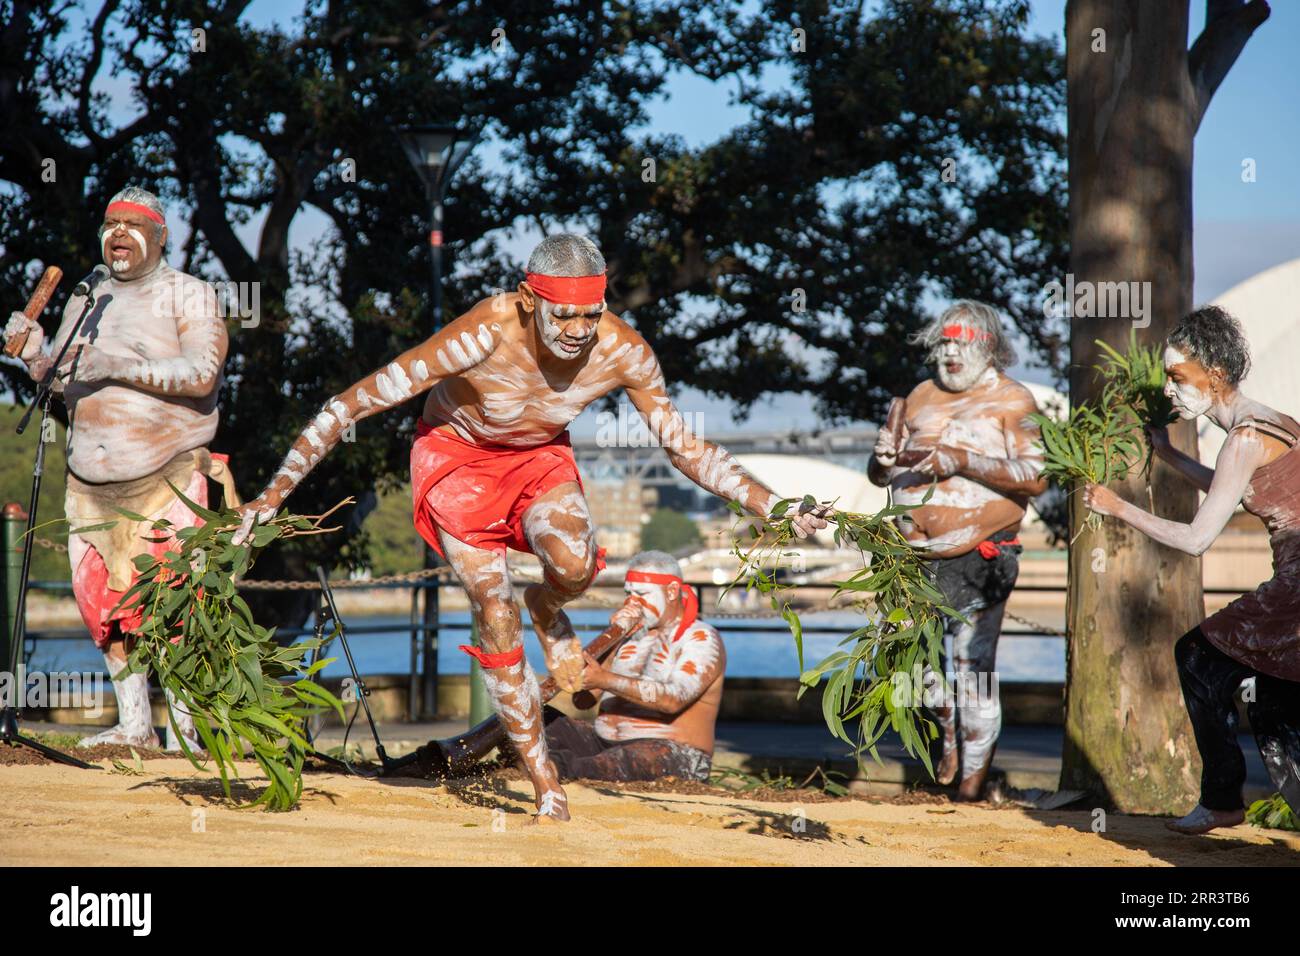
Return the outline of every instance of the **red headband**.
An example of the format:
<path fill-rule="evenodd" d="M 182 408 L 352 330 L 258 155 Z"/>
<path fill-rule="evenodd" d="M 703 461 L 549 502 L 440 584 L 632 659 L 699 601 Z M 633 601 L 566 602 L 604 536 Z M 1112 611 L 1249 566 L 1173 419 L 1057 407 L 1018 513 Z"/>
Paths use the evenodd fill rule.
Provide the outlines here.
<path fill-rule="evenodd" d="M 629 570 L 626 574 L 625 581 L 656 584 L 665 586 L 671 583 L 684 584 L 683 580 L 675 575 L 643 571 Z"/>
<path fill-rule="evenodd" d="M 141 214 L 160 225 L 166 225 L 163 217 L 153 210 L 143 205 L 126 201 L 117 201 L 109 204 L 105 212 L 106 218 L 115 212 L 133 212 Z"/>
<path fill-rule="evenodd" d="M 958 324 L 949 324 L 942 327 L 941 336 L 945 338 L 963 339 L 970 341 L 992 339 L 993 335 L 989 331 L 973 328 L 969 326 Z"/>
<path fill-rule="evenodd" d="M 605 300 L 606 278 L 604 273 L 592 276 L 574 277 L 551 276 L 535 273 L 526 273 L 526 280 L 537 295 L 553 303 L 579 305 L 601 303 Z"/>

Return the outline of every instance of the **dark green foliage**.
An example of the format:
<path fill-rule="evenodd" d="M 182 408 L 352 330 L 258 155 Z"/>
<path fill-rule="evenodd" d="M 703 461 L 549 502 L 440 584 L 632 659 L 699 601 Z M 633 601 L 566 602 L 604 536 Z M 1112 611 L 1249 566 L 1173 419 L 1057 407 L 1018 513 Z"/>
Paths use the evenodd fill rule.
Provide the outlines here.
<path fill-rule="evenodd" d="M 1149 475 L 1152 451 L 1144 435 L 1144 426 L 1164 427 L 1172 419 L 1172 406 L 1164 393 L 1165 375 L 1159 347 L 1139 345 L 1132 329 L 1128 351 L 1122 354 L 1099 340 L 1096 344 L 1107 354 L 1102 364 L 1094 368 L 1105 383 L 1100 398 L 1095 404 L 1081 403 L 1073 407 L 1064 423 L 1037 412 L 1029 417 L 1041 428 L 1044 468 L 1042 474 L 1065 488 L 1077 490 L 1082 483 L 1104 484 L 1125 479 L 1142 459 L 1142 475 Z M 1098 527 L 1102 516 L 1090 512 L 1080 527 Z"/>
<path fill-rule="evenodd" d="M 682 513 L 671 509 L 659 508 L 652 513 L 649 521 L 642 526 L 641 535 L 641 550 L 658 550 L 670 553 L 699 544 L 701 540 L 699 530 L 694 521 Z"/>
<path fill-rule="evenodd" d="M 234 511 L 212 512 L 189 501 L 177 490 L 178 496 L 207 523 L 175 531 L 180 547 L 158 560 L 146 554 L 134 559 L 140 577 L 123 598 L 123 605 L 143 607 L 145 620 L 129 660 L 131 672 L 155 672 L 160 682 L 190 712 L 203 745 L 221 777 L 225 795 L 231 799 L 230 776 L 238 774 L 236 761 L 251 754 L 268 778 L 268 786 L 254 803 L 275 811 L 291 809 L 301 796 L 303 760 L 313 749 L 304 737 L 305 721 L 320 711 L 331 707 L 342 717 L 342 703 L 331 693 L 310 679 L 329 659 L 307 666 L 307 658 L 322 642 L 309 638 L 284 647 L 275 642 L 274 630 L 257 625 L 246 602 L 238 594 L 236 579 L 246 573 L 258 552 L 279 539 L 320 532 L 324 515 L 312 519 L 285 513 L 256 529 L 249 545 L 235 546 L 230 540 L 240 521 Z M 181 737 L 184 753 L 197 768 L 203 766 Z M 151 526 L 160 531 L 170 529 L 170 523 L 160 519 Z"/>
<path fill-rule="evenodd" d="M 876 746 L 888 728 L 897 732 L 906 751 L 921 761 L 933 776 L 929 747 L 938 730 L 917 705 L 925 666 L 942 675 L 943 615 L 959 617 L 932 583 L 922 554 L 906 542 L 892 520 L 917 506 L 891 505 L 871 515 L 835 512 L 833 518 L 835 544 L 860 550 L 864 567 L 846 580 L 835 582 L 836 596 L 849 594 L 866 622 L 841 641 L 841 648 L 805 671 L 801 620 L 784 596 L 791 586 L 785 579 L 792 559 L 798 558 L 789 509 L 814 501 L 787 499 L 774 507 L 771 518 L 761 529 L 753 528 L 754 543 L 745 552 L 734 546 L 742 565 L 733 586 L 740 584 L 769 596 L 771 605 L 786 621 L 794 637 L 802 673 L 800 695 L 826 678 L 822 701 L 824 721 L 835 736 L 880 761 Z M 856 741 L 846 727 L 856 721 Z"/>

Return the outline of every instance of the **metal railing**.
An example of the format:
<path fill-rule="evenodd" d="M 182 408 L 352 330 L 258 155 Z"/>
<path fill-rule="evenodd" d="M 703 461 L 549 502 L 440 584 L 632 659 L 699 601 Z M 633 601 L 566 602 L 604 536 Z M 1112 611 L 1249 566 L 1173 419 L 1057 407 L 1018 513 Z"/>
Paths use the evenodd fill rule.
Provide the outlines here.
<path fill-rule="evenodd" d="M 466 626 L 426 625 L 420 596 L 437 587 L 460 587 L 445 581 L 445 568 L 441 574 L 424 571 L 378 579 L 337 582 L 347 590 L 409 590 L 409 621 L 405 624 L 366 624 L 365 615 L 353 614 L 346 624 L 349 637 L 364 638 L 401 633 L 409 634 L 408 720 L 435 717 L 428 709 L 437 709 L 436 696 L 421 692 L 422 683 L 436 682 L 439 630 L 465 630 Z M 727 586 L 704 581 L 690 582 L 700 596 L 701 612 L 722 634 L 736 636 L 743 632 L 785 632 L 788 626 L 775 612 L 760 610 L 738 612 L 718 609 L 719 596 Z M 6 648 L 14 631 L 14 601 L 20 564 L 15 562 L 15 545 L 20 559 L 22 522 L 25 516 L 6 508 L 3 521 L 4 560 L 0 564 L 0 597 L 5 607 L 4 625 L 0 649 Z M 29 661 L 37 641 L 67 641 L 87 639 L 83 627 L 28 630 L 22 660 Z M 1020 627 L 1003 627 L 1002 636 L 1011 638 L 1042 637 L 1062 639 L 1065 631 L 1012 614 L 1006 615 Z M 314 582 L 248 582 L 243 587 L 257 591 L 319 588 Z M 66 581 L 32 581 L 30 590 L 71 596 L 72 584 Z M 806 622 L 801 629 L 805 635 L 847 635 L 845 626 Z M 1066 595 L 1064 585 L 1025 584 L 1017 586 L 1015 592 Z M 575 623 L 574 630 L 583 634 L 600 632 L 604 625 L 596 623 Z M 1238 595 L 1246 592 L 1237 588 L 1204 588 L 1206 595 Z M 292 632 L 294 639 L 315 633 L 314 623 Z M 821 607 L 801 610 L 801 614 L 825 610 L 852 612 L 851 606 L 840 608 Z M 832 590 L 830 585 L 808 585 L 805 591 Z"/>

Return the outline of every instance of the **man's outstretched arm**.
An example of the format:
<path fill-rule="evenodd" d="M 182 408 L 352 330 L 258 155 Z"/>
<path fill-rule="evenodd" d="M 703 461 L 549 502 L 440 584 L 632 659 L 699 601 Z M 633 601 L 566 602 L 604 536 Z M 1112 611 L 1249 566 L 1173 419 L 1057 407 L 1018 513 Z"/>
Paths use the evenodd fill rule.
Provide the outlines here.
<path fill-rule="evenodd" d="M 624 386 L 630 399 L 652 434 L 667 454 L 672 465 L 702 488 L 729 501 L 735 501 L 752 514 L 767 519 L 781 497 L 747 472 L 725 448 L 694 435 L 667 393 L 662 373 L 648 345 L 642 344 L 649 357 L 627 369 Z M 796 532 L 801 537 L 807 537 L 827 524 L 821 510 L 801 510 L 791 515 Z"/>
<path fill-rule="evenodd" d="M 250 526 L 254 515 L 260 520 L 269 520 L 306 476 L 338 443 L 350 425 L 402 403 L 428 390 L 443 379 L 460 373 L 480 363 L 494 350 L 501 340 L 500 326 L 491 320 L 492 312 L 489 300 L 485 300 L 427 340 L 325 402 L 320 411 L 303 430 L 290 448 L 281 466 L 258 498 L 245 505 L 245 523 Z"/>

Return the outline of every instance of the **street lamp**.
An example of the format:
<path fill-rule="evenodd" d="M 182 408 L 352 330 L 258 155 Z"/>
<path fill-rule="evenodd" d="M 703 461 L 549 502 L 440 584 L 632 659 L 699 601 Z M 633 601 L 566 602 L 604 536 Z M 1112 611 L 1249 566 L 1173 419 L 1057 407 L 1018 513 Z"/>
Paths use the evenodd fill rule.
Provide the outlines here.
<path fill-rule="evenodd" d="M 431 298 L 433 331 L 440 329 L 442 324 L 442 280 L 443 203 L 451 180 L 477 141 L 479 134 L 450 125 L 429 125 L 395 130 L 410 163 L 422 180 L 430 206 L 430 227 L 429 240 L 432 270 Z"/>
<path fill-rule="evenodd" d="M 448 125 L 431 125 L 396 129 L 396 134 L 409 161 L 423 182 L 430 207 L 430 223 L 429 242 L 432 268 L 431 305 L 432 332 L 438 331 L 443 324 L 442 295 L 443 202 L 452 178 L 477 141 L 479 134 Z M 439 593 L 437 582 L 432 582 L 425 589 L 423 632 L 422 700 L 424 716 L 431 719 L 437 716 Z M 433 550 L 426 543 L 424 564 L 427 569 L 439 566 Z"/>

